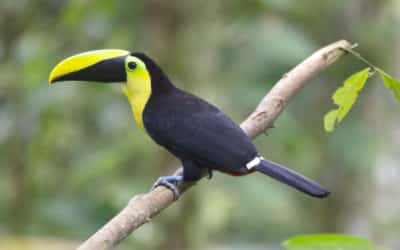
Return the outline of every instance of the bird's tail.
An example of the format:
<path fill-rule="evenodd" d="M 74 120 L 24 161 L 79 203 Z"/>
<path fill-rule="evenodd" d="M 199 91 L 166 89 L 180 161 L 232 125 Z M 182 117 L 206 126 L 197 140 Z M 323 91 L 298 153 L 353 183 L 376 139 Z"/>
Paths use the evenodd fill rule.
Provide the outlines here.
<path fill-rule="evenodd" d="M 257 157 L 259 160 L 255 163 L 258 164 L 250 167 L 254 167 L 255 170 L 271 177 L 292 187 L 302 192 L 314 197 L 323 198 L 329 195 L 330 192 L 320 185 L 314 181 L 292 170 L 271 161 L 264 159 L 261 157 Z"/>

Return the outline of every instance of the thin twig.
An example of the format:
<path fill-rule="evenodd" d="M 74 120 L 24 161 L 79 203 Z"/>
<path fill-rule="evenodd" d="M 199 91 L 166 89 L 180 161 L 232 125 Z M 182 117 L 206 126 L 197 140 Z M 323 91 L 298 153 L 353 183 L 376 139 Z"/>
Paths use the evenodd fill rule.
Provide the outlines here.
<path fill-rule="evenodd" d="M 286 74 L 280 79 L 263 99 L 255 110 L 241 125 L 242 129 L 246 132 L 249 137 L 253 138 L 262 133 L 273 124 L 276 119 L 286 106 L 290 99 L 302 89 L 312 79 L 343 55 L 347 50 L 351 49 L 352 44 L 342 39 L 317 51 Z M 151 192 L 134 196 L 126 207 L 87 240 L 78 247 L 79 250 L 107 250 L 111 249 L 135 230 L 155 216 L 174 202 L 174 197 L 172 192 L 164 187 L 160 186 Z M 178 187 L 182 193 L 193 185 L 188 183 Z"/>
<path fill-rule="evenodd" d="M 358 47 L 358 44 L 356 43 L 352 45 L 351 48 L 340 48 L 347 52 L 351 54 L 355 57 L 363 62 L 369 66 L 372 70 L 373 71 L 377 71 L 379 68 L 373 64 L 361 55 L 361 54 L 354 50 L 354 48 Z"/>

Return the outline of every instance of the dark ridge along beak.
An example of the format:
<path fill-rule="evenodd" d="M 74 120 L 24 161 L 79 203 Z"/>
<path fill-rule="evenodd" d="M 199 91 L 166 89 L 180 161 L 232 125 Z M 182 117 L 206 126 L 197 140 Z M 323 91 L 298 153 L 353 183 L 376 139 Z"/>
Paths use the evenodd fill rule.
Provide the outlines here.
<path fill-rule="evenodd" d="M 129 51 L 112 49 L 106 49 L 104 50 L 98 50 L 86 52 L 69 57 L 63 60 L 54 67 L 49 76 L 49 83 L 52 83 L 60 81 L 84 81 L 108 83 L 119 82 L 126 82 L 125 58 L 131 53 Z"/>

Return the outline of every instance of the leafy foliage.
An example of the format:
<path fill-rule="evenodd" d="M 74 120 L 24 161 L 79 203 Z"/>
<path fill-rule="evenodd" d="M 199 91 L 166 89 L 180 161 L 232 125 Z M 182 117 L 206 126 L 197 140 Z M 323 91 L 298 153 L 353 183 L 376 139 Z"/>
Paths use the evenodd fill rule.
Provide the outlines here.
<path fill-rule="evenodd" d="M 341 122 L 350 110 L 356 101 L 360 91 L 362 90 L 369 76 L 370 68 L 367 68 L 352 75 L 346 79 L 342 87 L 338 88 L 333 95 L 332 98 L 334 102 L 339 107 L 335 110 L 332 110 L 327 113 L 324 118 L 324 124 L 325 130 L 329 132 L 333 131 L 335 124 Z"/>
<path fill-rule="evenodd" d="M 363 57 L 357 52 L 353 50 L 346 51 L 353 55 L 362 62 L 366 63 L 369 67 L 366 68 L 352 75 L 346 79 L 343 85 L 336 90 L 332 97 L 334 104 L 338 105 L 338 108 L 327 112 L 324 117 L 324 125 L 325 131 L 330 132 L 334 130 L 336 124 L 341 122 L 350 110 L 356 101 L 360 91 L 363 89 L 368 78 L 372 76 L 377 72 L 378 72 L 383 82 L 386 86 L 388 90 L 392 91 L 398 102 L 400 103 L 400 82 L 396 79 L 381 69 L 377 67 L 371 63 Z"/>
<path fill-rule="evenodd" d="M 352 236 L 345 235 L 331 234 L 317 234 L 313 235 L 309 235 L 297 236 L 288 240 L 283 243 L 283 246 L 288 250 L 384 250 L 381 248 L 376 246 L 368 240 Z"/>
<path fill-rule="evenodd" d="M 383 81 L 388 89 L 392 91 L 396 98 L 399 103 L 400 103 L 400 82 L 396 79 L 391 76 L 382 70 L 380 69 L 378 69 L 380 76 Z"/>

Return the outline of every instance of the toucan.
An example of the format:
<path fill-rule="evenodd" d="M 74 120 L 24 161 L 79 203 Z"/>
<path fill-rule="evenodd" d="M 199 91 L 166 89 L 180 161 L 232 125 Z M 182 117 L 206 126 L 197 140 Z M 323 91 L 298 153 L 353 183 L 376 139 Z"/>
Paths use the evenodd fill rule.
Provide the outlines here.
<path fill-rule="evenodd" d="M 61 81 L 82 81 L 108 83 L 121 83 L 122 89 L 128 100 L 132 109 L 134 118 L 138 126 L 142 129 L 158 144 L 164 147 L 181 161 L 183 168 L 182 176 L 163 176 L 156 181 L 152 188 L 163 185 L 170 189 L 174 194 L 175 199 L 179 199 L 178 182 L 198 181 L 207 173 L 211 174 L 215 170 L 235 176 L 241 176 L 256 172 L 260 172 L 311 196 L 321 198 L 325 197 L 330 193 L 325 188 L 312 180 L 290 169 L 266 159 L 259 154 L 255 146 L 241 128 L 215 106 L 204 100 L 175 86 L 156 62 L 144 53 L 115 49 L 106 49 L 85 52 L 64 59 L 53 68 L 49 77 L 49 82 L 53 83 Z"/>

